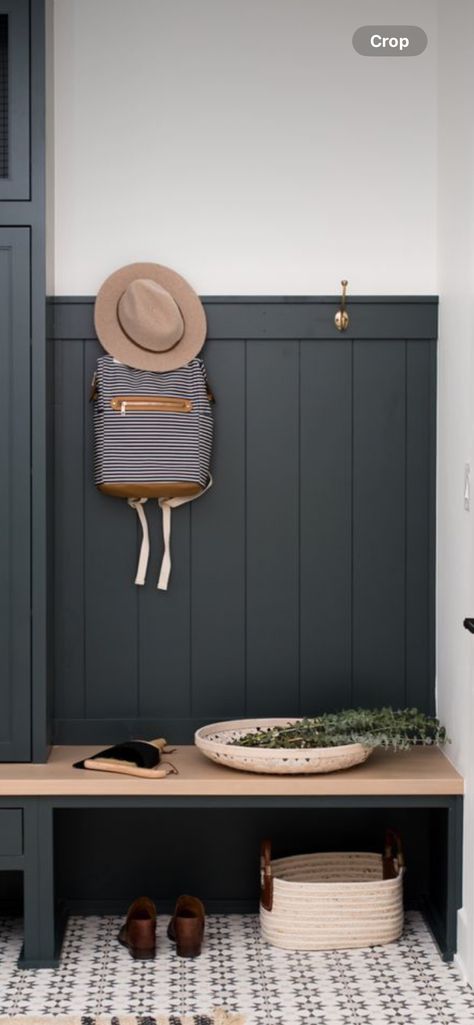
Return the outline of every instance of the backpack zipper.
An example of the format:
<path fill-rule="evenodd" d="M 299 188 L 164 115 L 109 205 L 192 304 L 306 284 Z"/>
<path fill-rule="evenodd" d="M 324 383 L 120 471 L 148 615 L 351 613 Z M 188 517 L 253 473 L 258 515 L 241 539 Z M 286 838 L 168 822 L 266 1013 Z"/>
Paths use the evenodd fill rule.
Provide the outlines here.
<path fill-rule="evenodd" d="M 123 417 L 127 412 L 188 412 L 192 411 L 193 405 L 192 400 L 167 396 L 156 397 L 148 396 L 114 396 L 110 402 L 111 408 L 115 411 L 119 412 Z"/>

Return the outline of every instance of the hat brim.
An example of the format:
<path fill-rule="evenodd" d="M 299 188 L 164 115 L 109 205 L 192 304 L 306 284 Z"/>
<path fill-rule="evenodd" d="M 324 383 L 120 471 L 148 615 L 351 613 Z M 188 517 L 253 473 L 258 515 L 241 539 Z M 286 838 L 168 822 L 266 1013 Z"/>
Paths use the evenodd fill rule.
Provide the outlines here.
<path fill-rule="evenodd" d="M 95 328 L 100 343 L 107 352 L 121 362 L 131 367 L 144 370 L 165 371 L 176 369 L 191 361 L 200 351 L 205 341 L 207 328 L 205 312 L 198 295 L 181 276 L 169 268 L 155 263 L 137 262 L 123 267 L 111 274 L 105 281 L 97 294 L 94 311 Z M 129 284 L 137 278 L 146 278 L 154 280 L 170 293 L 179 307 L 184 323 L 183 335 L 172 349 L 162 352 L 146 350 L 133 341 L 122 328 L 117 313 L 117 306 L 121 296 Z"/>

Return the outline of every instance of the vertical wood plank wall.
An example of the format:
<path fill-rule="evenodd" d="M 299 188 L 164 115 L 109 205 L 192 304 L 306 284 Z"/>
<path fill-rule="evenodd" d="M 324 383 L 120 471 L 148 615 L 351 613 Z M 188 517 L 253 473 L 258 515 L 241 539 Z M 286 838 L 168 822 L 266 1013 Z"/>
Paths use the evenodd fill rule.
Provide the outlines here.
<path fill-rule="evenodd" d="M 161 530 L 157 507 L 149 502 L 152 554 L 146 587 L 133 586 L 138 541 L 135 518 L 125 502 L 100 495 L 93 485 L 90 382 L 100 348 L 93 332 L 93 299 L 52 300 L 55 389 L 55 734 L 56 742 L 108 742 L 129 735 L 165 735 L 174 742 L 191 741 L 193 730 L 203 722 L 245 716 L 310 714 L 351 705 L 415 705 L 429 712 L 434 709 L 434 508 L 437 299 L 430 297 L 358 297 L 350 303 L 350 330 L 342 336 L 333 327 L 336 299 L 205 299 L 210 334 L 203 353 L 215 396 L 214 486 L 208 496 L 173 513 L 173 570 L 168 594 L 155 590 L 161 554 Z"/>

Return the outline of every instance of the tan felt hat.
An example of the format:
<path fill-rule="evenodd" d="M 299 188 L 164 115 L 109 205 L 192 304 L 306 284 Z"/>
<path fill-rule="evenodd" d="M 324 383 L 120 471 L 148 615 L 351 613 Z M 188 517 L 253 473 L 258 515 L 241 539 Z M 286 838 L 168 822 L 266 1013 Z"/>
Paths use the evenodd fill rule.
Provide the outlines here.
<path fill-rule="evenodd" d="M 137 262 L 118 269 L 105 280 L 96 297 L 94 316 L 96 333 L 104 349 L 121 362 L 137 369 L 163 371 L 177 369 L 193 359 L 203 346 L 206 335 L 206 319 L 204 309 L 198 296 L 184 278 L 169 268 L 155 263 Z"/>

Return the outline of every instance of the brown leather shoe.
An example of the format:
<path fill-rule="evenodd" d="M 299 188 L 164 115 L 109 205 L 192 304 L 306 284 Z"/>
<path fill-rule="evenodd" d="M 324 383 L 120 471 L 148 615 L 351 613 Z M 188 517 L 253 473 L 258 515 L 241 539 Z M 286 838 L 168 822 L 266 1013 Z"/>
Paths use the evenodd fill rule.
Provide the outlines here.
<path fill-rule="evenodd" d="M 197 897 L 183 895 L 178 898 L 173 916 L 168 926 L 168 938 L 176 943 L 177 956 L 193 958 L 200 955 L 204 932 L 205 922 L 205 912 L 204 905 Z"/>
<path fill-rule="evenodd" d="M 120 930 L 118 937 L 119 942 L 128 948 L 132 958 L 146 960 L 155 958 L 156 940 L 156 907 L 152 900 L 147 897 L 140 897 L 132 903 L 128 911 L 126 921 Z"/>

